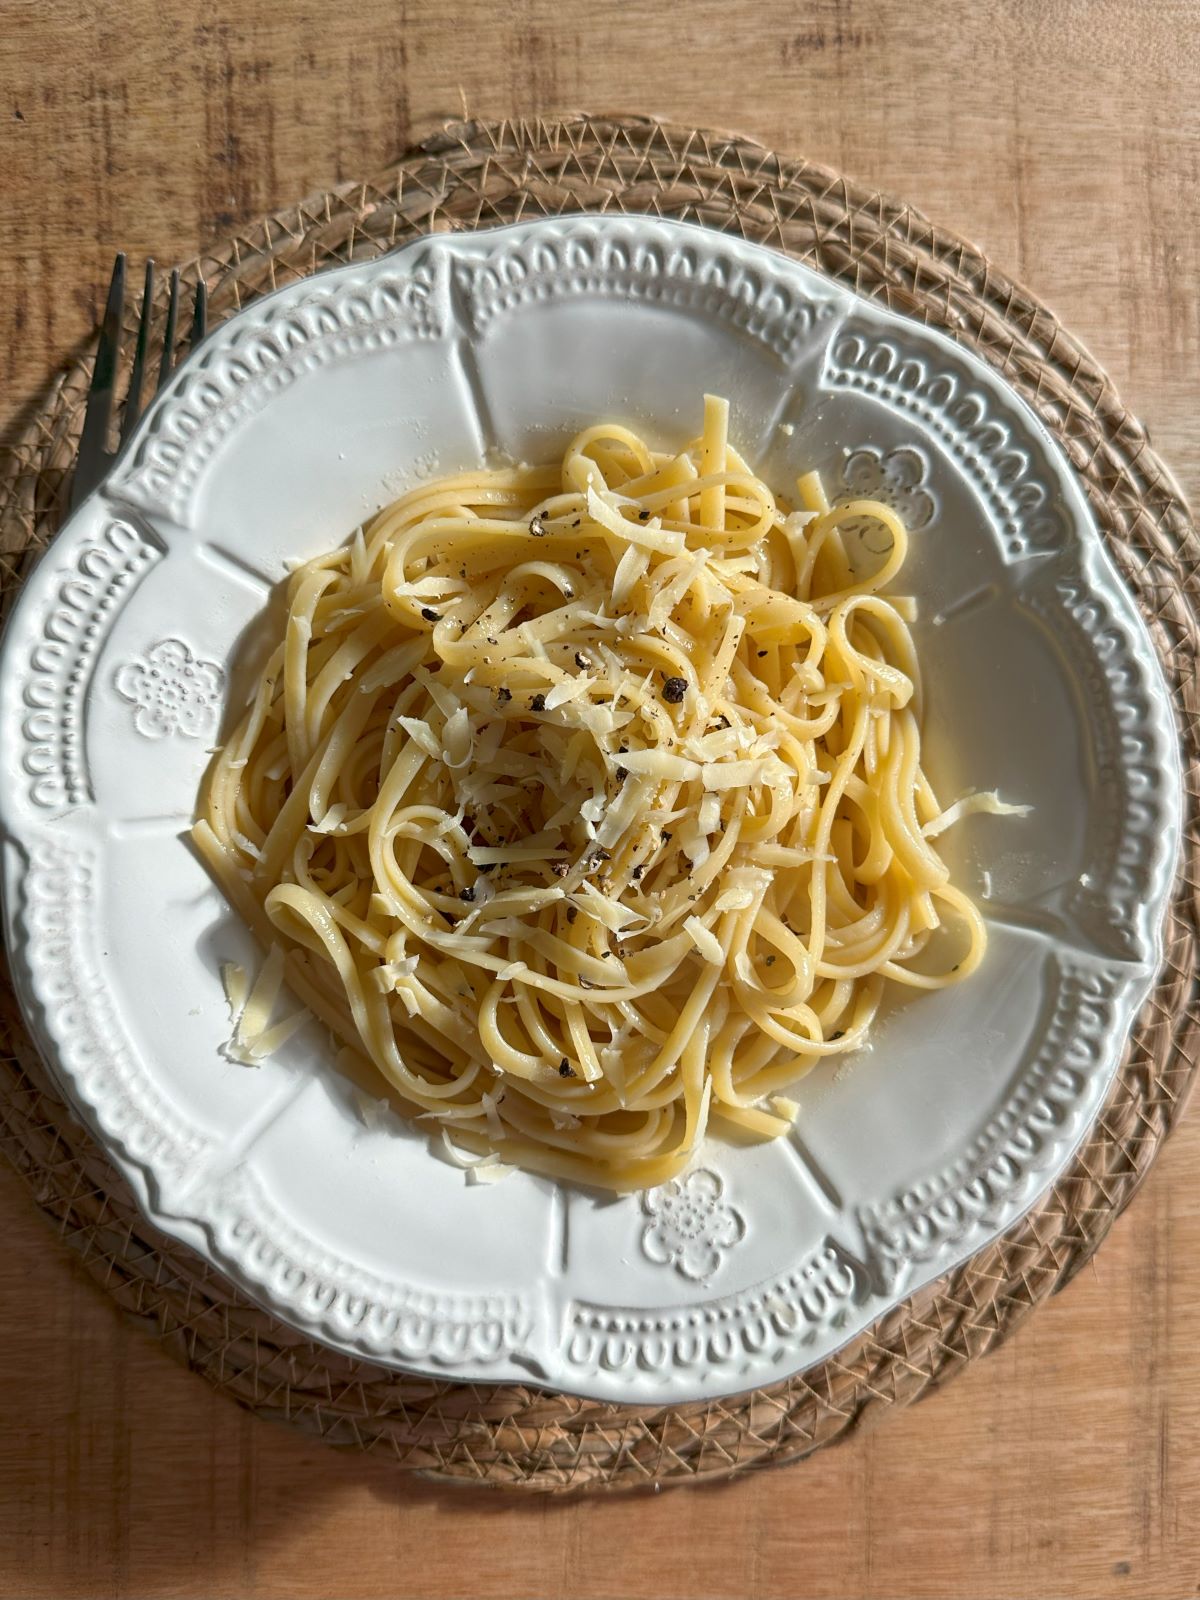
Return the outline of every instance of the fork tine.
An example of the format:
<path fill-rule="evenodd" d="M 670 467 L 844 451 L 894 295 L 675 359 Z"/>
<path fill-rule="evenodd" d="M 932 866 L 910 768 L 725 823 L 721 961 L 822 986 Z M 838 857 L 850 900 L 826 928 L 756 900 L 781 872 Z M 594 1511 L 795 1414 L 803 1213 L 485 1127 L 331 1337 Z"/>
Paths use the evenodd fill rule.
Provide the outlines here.
<path fill-rule="evenodd" d="M 180 275 L 178 269 L 174 269 L 171 274 L 170 293 L 166 326 L 157 387 L 161 389 L 170 377 L 172 369 L 178 317 Z"/>
<path fill-rule="evenodd" d="M 115 259 L 93 372 L 77 458 L 70 503 L 73 510 L 103 476 L 108 436 L 112 415 L 116 373 L 120 355 L 125 288 L 125 254 L 120 252 Z"/>
<path fill-rule="evenodd" d="M 148 259 L 146 265 L 140 318 L 129 390 L 126 400 L 121 433 L 122 445 L 127 440 L 140 415 L 145 366 L 150 327 L 153 316 L 154 259 Z"/>
<path fill-rule="evenodd" d="M 206 281 L 202 277 L 196 287 L 193 319 L 190 338 L 190 347 L 193 351 L 203 340 L 207 331 L 207 306 L 208 302 Z"/>

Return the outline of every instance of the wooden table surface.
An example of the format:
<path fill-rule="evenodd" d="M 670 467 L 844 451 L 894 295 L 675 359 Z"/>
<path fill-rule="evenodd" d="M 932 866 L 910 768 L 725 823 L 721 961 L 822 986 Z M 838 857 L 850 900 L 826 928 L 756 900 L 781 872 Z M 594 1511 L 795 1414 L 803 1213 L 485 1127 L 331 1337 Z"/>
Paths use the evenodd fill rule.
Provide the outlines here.
<path fill-rule="evenodd" d="M 1031 0 L 1027 3 L 875 0 L 585 4 L 578 0 L 359 0 L 351 9 L 295 0 L 125 0 L 6 0 L 0 8 L 0 400 L 8 439 L 52 370 L 88 338 L 115 248 L 180 259 L 247 219 L 339 181 L 369 174 L 449 115 L 518 116 L 566 109 L 629 110 L 735 130 L 831 165 L 913 202 L 1030 285 L 1095 350 L 1196 503 L 1200 489 L 1197 377 L 1200 360 L 1200 13 L 1195 0 Z M 1200 1594 L 1200 1116 L 1186 1121 L 1091 1267 L 1002 1349 L 925 1403 L 809 1463 L 716 1488 L 568 1503 L 432 1487 L 246 1416 L 174 1364 L 83 1280 L 13 1174 L 0 1182 L 0 1596 L 569 1596 L 1178 1596 Z"/>

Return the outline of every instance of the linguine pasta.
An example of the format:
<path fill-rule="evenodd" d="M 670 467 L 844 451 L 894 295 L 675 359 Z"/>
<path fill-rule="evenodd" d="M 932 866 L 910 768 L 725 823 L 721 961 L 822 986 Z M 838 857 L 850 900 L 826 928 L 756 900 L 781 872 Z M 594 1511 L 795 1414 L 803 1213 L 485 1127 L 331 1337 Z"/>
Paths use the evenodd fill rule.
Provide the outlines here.
<path fill-rule="evenodd" d="M 287 623 L 244 719 L 211 766 L 194 837 L 213 873 L 270 950 L 294 993 L 340 1037 L 348 1070 L 382 1074 L 398 1107 L 439 1124 L 454 1147 L 618 1191 L 658 1184 L 681 1171 L 706 1131 L 770 1139 L 788 1131 L 795 1108 L 781 1093 L 815 1062 L 862 1046 L 887 984 L 931 989 L 966 977 L 985 951 L 981 916 L 953 884 L 930 839 L 971 800 L 943 813 L 921 769 L 918 666 L 909 630 L 912 602 L 881 593 L 902 570 L 908 536 L 894 509 L 869 499 L 831 506 L 816 473 L 799 478 L 794 509 L 778 501 L 727 441 L 728 405 L 709 396 L 701 438 L 678 454 L 658 454 L 620 425 L 586 429 L 554 466 L 475 472 L 420 486 L 380 513 L 351 543 L 304 565 L 289 579 Z"/>

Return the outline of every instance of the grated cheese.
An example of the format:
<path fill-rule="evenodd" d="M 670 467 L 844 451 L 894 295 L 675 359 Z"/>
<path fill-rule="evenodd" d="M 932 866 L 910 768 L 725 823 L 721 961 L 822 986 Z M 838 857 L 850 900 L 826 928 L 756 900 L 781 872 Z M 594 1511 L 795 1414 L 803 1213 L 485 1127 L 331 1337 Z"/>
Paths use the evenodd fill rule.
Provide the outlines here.
<path fill-rule="evenodd" d="M 361 1121 L 368 1130 L 374 1131 L 384 1126 L 388 1109 L 384 1102 L 368 1094 L 355 1085 L 352 1089 L 352 1095 Z"/>
<path fill-rule="evenodd" d="M 698 763 L 665 750 L 653 748 L 641 750 L 632 750 L 622 754 L 617 759 L 626 770 L 667 781 L 685 782 L 699 777 L 701 770 Z"/>
<path fill-rule="evenodd" d="M 641 913 L 602 893 L 591 883 L 584 880 L 571 898 L 577 906 L 613 932 L 619 932 L 636 922 L 644 923 L 645 919 Z"/>
<path fill-rule="evenodd" d="M 251 987 L 245 968 L 233 963 L 223 963 L 220 970 L 231 1019 L 234 1025 L 233 1035 L 221 1048 L 220 1054 L 241 1065 L 256 1066 L 276 1052 L 313 1017 L 307 1008 L 302 1007 L 272 1025 L 271 1018 L 282 988 L 285 957 L 282 947 L 274 944 Z"/>
<path fill-rule="evenodd" d="M 444 746 L 442 758 L 446 765 L 453 769 L 463 769 L 471 759 L 473 744 L 473 734 L 466 706 L 460 705 L 447 720 L 443 736 Z"/>
<path fill-rule="evenodd" d="M 687 918 L 683 925 L 685 930 L 704 959 L 714 965 L 724 965 L 725 953 L 718 939 L 700 920 L 696 915 Z"/>
<path fill-rule="evenodd" d="M 505 1090 L 501 1088 L 494 1094 L 486 1092 L 480 1097 L 490 1137 L 495 1144 L 501 1142 L 505 1136 L 505 1129 L 497 1109 L 504 1096 Z"/>
<path fill-rule="evenodd" d="M 624 552 L 617 566 L 611 586 L 611 601 L 616 606 L 623 605 L 628 599 L 637 583 L 645 575 L 649 567 L 650 555 L 646 549 L 631 544 Z"/>
<path fill-rule="evenodd" d="M 588 513 L 594 522 L 616 537 L 658 553 L 677 554 L 685 548 L 685 537 L 682 531 L 663 529 L 660 518 L 652 518 L 644 523 L 627 519 L 622 516 L 618 508 L 619 501 L 613 492 L 605 490 L 598 492 L 594 486 L 589 486 L 586 498 Z"/>
<path fill-rule="evenodd" d="M 566 679 L 554 685 L 545 695 L 545 710 L 554 710 L 562 705 L 579 698 L 587 692 L 590 680 L 586 676 L 582 675 L 576 678 Z"/>
<path fill-rule="evenodd" d="M 396 722 L 422 750 L 434 760 L 440 759 L 442 751 L 437 739 L 429 725 L 422 719 L 400 715 L 395 718 Z"/>
<path fill-rule="evenodd" d="M 719 796 L 714 793 L 706 793 L 701 801 L 698 814 L 698 825 L 701 832 L 710 836 L 719 830 L 721 822 L 721 805 Z"/>
<path fill-rule="evenodd" d="M 237 963 L 221 963 L 220 973 L 230 1014 L 230 1021 L 236 1025 L 244 1009 L 250 988 L 248 975 L 244 967 Z"/>
<path fill-rule="evenodd" d="M 319 822 L 310 823 L 308 831 L 318 834 L 331 834 L 341 827 L 347 814 L 347 806 L 343 803 L 336 803 L 329 808 Z"/>
<path fill-rule="evenodd" d="M 710 791 L 721 791 L 733 788 L 742 788 L 764 783 L 775 766 L 782 766 L 776 761 L 772 764 L 767 757 L 754 760 L 743 760 L 709 763 L 704 766 L 702 776 L 704 788 Z M 788 775 L 784 768 L 785 779 Z"/>
<path fill-rule="evenodd" d="M 1013 804 L 1002 801 L 996 790 L 966 795 L 923 826 L 922 835 L 928 839 L 935 838 L 966 816 L 976 814 L 1025 816 L 1031 813 L 1032 806 L 1025 804 Z"/>

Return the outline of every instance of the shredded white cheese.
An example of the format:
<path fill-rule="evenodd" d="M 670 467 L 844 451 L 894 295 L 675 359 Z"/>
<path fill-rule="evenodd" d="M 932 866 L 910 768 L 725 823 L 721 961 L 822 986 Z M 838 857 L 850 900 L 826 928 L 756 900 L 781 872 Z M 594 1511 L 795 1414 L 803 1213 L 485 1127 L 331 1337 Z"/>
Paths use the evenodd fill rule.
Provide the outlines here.
<path fill-rule="evenodd" d="M 247 1066 L 256 1066 L 276 1052 L 313 1017 L 307 1008 L 300 1008 L 273 1025 L 271 1019 L 282 987 L 285 959 L 282 947 L 274 944 L 251 987 L 245 969 L 233 963 L 223 963 L 221 967 L 222 980 L 234 1027 L 233 1037 L 221 1047 L 221 1053 L 228 1059 Z"/>
<path fill-rule="evenodd" d="M 601 893 L 594 885 L 585 880 L 571 897 L 578 906 L 611 931 L 619 932 L 635 922 L 644 922 L 644 916 L 617 900 Z"/>
<path fill-rule="evenodd" d="M 697 763 L 663 749 L 644 749 L 625 752 L 618 757 L 619 762 L 626 770 L 666 781 L 685 782 L 699 777 L 701 769 Z"/>
<path fill-rule="evenodd" d="M 706 835 L 711 835 L 717 831 L 720 825 L 721 815 L 720 800 L 718 795 L 714 793 L 706 793 L 700 805 L 698 819 L 698 825 L 701 832 Z"/>
<path fill-rule="evenodd" d="M 331 834 L 341 827 L 345 819 L 348 807 L 343 803 L 331 805 L 319 822 L 309 823 L 309 831 L 318 834 Z"/>
<path fill-rule="evenodd" d="M 586 693 L 589 686 L 589 680 L 584 674 L 574 678 L 566 679 L 554 685 L 545 695 L 545 708 L 549 711 L 554 710 L 562 705 L 579 698 Z"/>
<path fill-rule="evenodd" d="M 394 991 L 401 980 L 412 976 L 417 971 L 418 959 L 415 955 L 400 960 L 386 963 L 372 969 L 369 975 L 370 981 L 375 988 L 385 993 Z"/>
<path fill-rule="evenodd" d="M 611 586 L 611 601 L 616 607 L 625 604 L 637 583 L 647 572 L 650 560 L 650 553 L 645 549 L 631 544 L 624 552 L 617 566 Z"/>
<path fill-rule="evenodd" d="M 1029 804 L 1013 804 L 1002 801 L 996 790 L 967 795 L 961 798 L 925 825 L 921 831 L 926 839 L 935 838 L 968 815 L 978 814 L 1026 816 L 1034 809 Z"/>
<path fill-rule="evenodd" d="M 375 1131 L 384 1125 L 388 1108 L 385 1103 L 354 1086 L 352 1092 L 356 1108 L 363 1124 L 368 1130 Z"/>
<path fill-rule="evenodd" d="M 778 762 L 771 763 L 767 757 L 756 760 L 744 760 L 709 763 L 703 769 L 702 780 L 706 790 L 721 791 L 733 788 L 741 788 L 763 783 Z"/>
<path fill-rule="evenodd" d="M 442 751 L 435 734 L 428 724 L 422 719 L 401 715 L 396 717 L 396 722 L 422 750 L 434 760 L 440 759 Z"/>
<path fill-rule="evenodd" d="M 442 758 L 447 766 L 453 769 L 463 769 L 471 759 L 473 742 L 471 724 L 466 707 L 460 705 L 447 720 L 444 732 L 444 747 Z"/>
<path fill-rule="evenodd" d="M 725 953 L 719 941 L 710 929 L 706 928 L 696 915 L 687 918 L 683 925 L 697 949 L 707 962 L 720 966 L 725 962 Z"/>
<path fill-rule="evenodd" d="M 244 1009 L 250 988 L 248 975 L 244 967 L 237 963 L 221 963 L 220 973 L 230 1014 L 230 1021 L 236 1025 L 240 1018 Z"/>
<path fill-rule="evenodd" d="M 499 1103 L 503 1100 L 505 1091 L 502 1087 L 494 1094 L 485 1092 L 481 1098 L 489 1135 L 494 1144 L 501 1142 L 505 1136 L 505 1128 L 497 1110 Z"/>
<path fill-rule="evenodd" d="M 590 486 L 586 494 L 588 513 L 597 524 L 616 537 L 658 553 L 677 554 L 685 548 L 685 537 L 682 531 L 663 529 L 660 518 L 651 518 L 645 522 L 624 518 L 619 510 L 617 498 L 611 491 L 603 490 L 599 492 Z"/>

